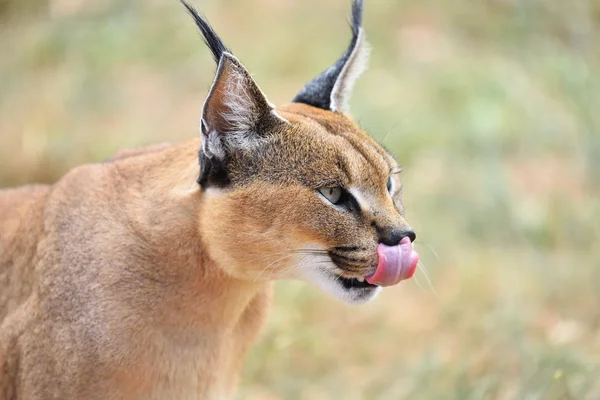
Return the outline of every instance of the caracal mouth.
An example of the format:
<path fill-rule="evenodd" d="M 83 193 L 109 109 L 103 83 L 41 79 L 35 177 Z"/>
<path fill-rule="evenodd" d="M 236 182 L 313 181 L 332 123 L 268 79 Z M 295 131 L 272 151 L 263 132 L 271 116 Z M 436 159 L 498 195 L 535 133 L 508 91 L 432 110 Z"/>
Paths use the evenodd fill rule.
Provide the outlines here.
<path fill-rule="evenodd" d="M 338 267 L 331 261 L 325 265 L 321 263 L 318 267 L 310 262 L 305 263 L 299 270 L 303 279 L 314 284 L 334 297 L 351 304 L 363 304 L 375 298 L 383 286 L 393 286 L 404 280 L 409 279 L 414 275 L 418 261 L 418 254 L 414 249 L 411 240 L 407 237 L 394 246 L 379 244 L 377 248 L 378 258 L 378 264 L 376 270 L 371 274 L 361 277 L 352 277 L 342 276 Z"/>
<path fill-rule="evenodd" d="M 368 283 L 364 278 L 350 278 L 344 277 L 334 271 L 322 268 L 305 275 L 306 279 L 334 297 L 344 302 L 357 305 L 366 303 L 375 298 L 382 288 L 378 285 Z"/>
<path fill-rule="evenodd" d="M 382 286 L 390 286 L 398 284 L 402 280 L 410 279 L 414 274 L 416 270 L 419 258 L 418 254 L 414 249 L 412 241 L 408 237 L 404 237 L 396 246 L 390 246 L 380 243 L 377 248 L 378 258 L 378 265 L 376 271 L 371 275 L 365 277 L 365 280 L 370 284 Z"/>

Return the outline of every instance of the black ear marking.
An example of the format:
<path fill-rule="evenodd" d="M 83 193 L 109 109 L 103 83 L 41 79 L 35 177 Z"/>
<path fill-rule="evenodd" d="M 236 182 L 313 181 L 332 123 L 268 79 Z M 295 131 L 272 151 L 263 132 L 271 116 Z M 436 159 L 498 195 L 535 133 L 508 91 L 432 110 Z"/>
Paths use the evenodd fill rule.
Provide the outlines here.
<path fill-rule="evenodd" d="M 355 80 L 365 68 L 368 55 L 368 47 L 365 42 L 362 26 L 363 0 L 354 0 L 352 6 L 351 22 L 352 38 L 349 46 L 343 55 L 337 60 L 335 64 L 326 70 L 306 85 L 296 96 L 292 101 L 306 104 L 326 110 L 337 111 L 347 111 L 346 103 Z"/>
<path fill-rule="evenodd" d="M 200 168 L 200 173 L 197 182 L 203 190 L 204 189 L 209 186 L 218 187 L 225 187 L 229 185 L 230 181 L 226 166 L 227 159 L 223 159 L 209 158 L 202 148 L 198 153 Z"/>

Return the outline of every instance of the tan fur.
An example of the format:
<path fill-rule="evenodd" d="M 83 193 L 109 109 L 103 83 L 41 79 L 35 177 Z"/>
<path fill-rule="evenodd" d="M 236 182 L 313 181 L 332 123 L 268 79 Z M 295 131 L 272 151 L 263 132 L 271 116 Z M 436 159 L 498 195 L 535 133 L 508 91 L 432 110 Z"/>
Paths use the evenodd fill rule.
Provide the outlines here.
<path fill-rule="evenodd" d="M 202 398 L 222 398 L 230 393 L 242 358 L 264 320 L 270 292 L 269 284 L 245 282 L 226 276 L 206 254 L 197 221 L 202 212 L 203 197 L 196 185 L 198 140 L 186 144 L 124 158 L 118 162 L 78 167 L 52 187 L 33 187 L 0 192 L 0 239 L 0 315 L 4 318 L 0 330 L 0 399 L 48 399 L 187 398 L 198 395 Z"/>
<path fill-rule="evenodd" d="M 298 103 L 273 108 L 239 60 L 229 53 L 217 54 L 224 47 L 205 22 L 186 4 L 219 62 L 217 75 L 203 109 L 201 127 L 203 139 L 176 145 L 163 144 L 142 149 L 123 150 L 107 162 L 77 167 L 52 186 L 32 186 L 0 191 L 0 400 L 47 400 L 226 399 L 232 395 L 243 358 L 265 324 L 274 279 L 302 279 L 317 285 L 342 300 L 358 305 L 374 298 L 381 288 L 360 282 L 378 268 L 378 243 L 398 244 L 402 237 L 415 237 L 404 218 L 397 162 L 347 115 Z M 351 84 L 361 69 L 361 59 L 353 50 L 342 70 L 334 104 L 345 105 Z M 362 3 L 358 0 L 353 3 L 353 32 L 358 35 Z M 343 204 L 323 194 L 326 188 L 339 188 L 347 200 Z M 314 83 L 302 96 L 314 95 Z"/>
<path fill-rule="evenodd" d="M 56 184 L 0 191 L 0 358 L 0 399 L 221 399 L 231 394 L 243 356 L 254 341 L 264 321 L 270 298 L 270 281 L 298 261 L 294 253 L 284 251 L 315 243 L 327 248 L 336 245 L 359 245 L 371 260 L 363 266 L 345 271 L 345 275 L 360 276 L 373 271 L 376 240 L 371 223 L 357 223 L 323 203 L 312 191 L 293 182 L 291 174 L 287 183 L 258 178 L 233 190 L 201 192 L 196 182 L 198 139 L 184 144 L 133 152 L 112 162 L 77 167 Z M 280 134 L 290 147 L 281 151 L 302 156 L 312 153 L 317 157 L 310 166 L 322 171 L 324 175 L 337 176 L 338 158 L 351 173 L 354 185 L 363 187 L 375 206 L 367 219 L 382 224 L 406 224 L 383 189 L 394 160 L 345 116 L 294 103 L 278 110 L 291 126 Z"/>

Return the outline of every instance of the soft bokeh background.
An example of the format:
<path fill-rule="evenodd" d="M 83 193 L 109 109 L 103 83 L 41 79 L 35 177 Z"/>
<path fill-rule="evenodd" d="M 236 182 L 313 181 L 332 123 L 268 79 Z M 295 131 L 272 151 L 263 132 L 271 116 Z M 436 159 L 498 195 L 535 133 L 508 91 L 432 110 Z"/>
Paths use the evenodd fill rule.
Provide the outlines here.
<path fill-rule="evenodd" d="M 387 290 L 371 304 L 359 308 L 343 305 L 304 283 L 279 282 L 276 303 L 263 339 L 248 357 L 237 398 L 242 399 L 600 399 L 600 57 L 600 0 L 513 0 L 366 0 L 365 27 L 373 48 L 371 67 L 358 83 L 352 103 L 354 114 L 364 127 L 396 154 L 404 168 L 405 201 L 409 220 L 418 233 L 417 246 L 431 283 L 421 269 L 413 280 Z M 74 165 L 102 160 L 121 148 L 163 141 L 181 141 L 195 136 L 200 110 L 215 68 L 190 19 L 176 0 L 0 0 L 0 186 L 55 181 Z M 347 17 L 351 0 L 201 0 L 198 4 L 275 104 L 289 101 L 304 83 L 336 59 L 349 40 Z"/>

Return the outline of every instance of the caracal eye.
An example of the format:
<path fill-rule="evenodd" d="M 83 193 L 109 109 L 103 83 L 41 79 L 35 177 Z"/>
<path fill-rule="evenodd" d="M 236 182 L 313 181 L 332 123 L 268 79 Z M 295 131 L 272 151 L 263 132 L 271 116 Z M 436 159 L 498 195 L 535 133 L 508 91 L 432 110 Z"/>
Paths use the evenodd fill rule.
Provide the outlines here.
<path fill-rule="evenodd" d="M 393 192 L 394 187 L 392 178 L 390 176 L 388 179 L 387 185 L 387 189 L 390 194 L 394 193 Z"/>
<path fill-rule="evenodd" d="M 319 193 L 322 195 L 333 204 L 337 204 L 340 200 L 342 195 L 342 189 L 339 187 L 326 187 L 318 189 Z"/>

